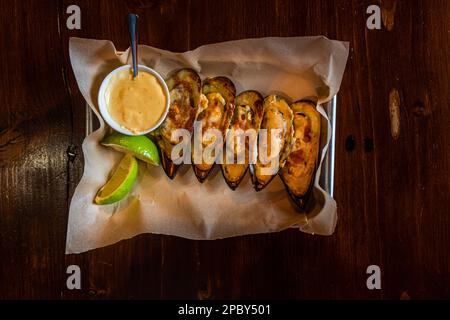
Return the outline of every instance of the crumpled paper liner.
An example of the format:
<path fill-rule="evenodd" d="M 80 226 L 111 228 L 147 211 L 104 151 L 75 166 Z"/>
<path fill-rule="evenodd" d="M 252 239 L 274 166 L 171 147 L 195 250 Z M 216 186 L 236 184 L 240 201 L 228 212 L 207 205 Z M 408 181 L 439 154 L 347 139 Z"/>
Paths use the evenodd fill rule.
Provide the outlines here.
<path fill-rule="evenodd" d="M 94 205 L 93 200 L 97 191 L 107 180 L 109 174 L 123 155 L 98 143 L 109 129 L 99 114 L 97 102 L 98 89 L 104 77 L 115 68 L 132 60 L 127 51 L 119 55 L 111 41 L 71 38 L 69 48 L 71 64 L 81 93 L 99 119 L 100 128 L 85 138 L 82 146 L 85 160 L 84 174 L 75 191 L 70 204 L 66 248 L 66 253 L 78 253 L 112 244 L 142 233 L 151 233 L 173 235 L 193 239 L 215 239 L 241 235 L 280 231 L 295 225 L 305 232 L 331 236 L 334 230 L 337 218 L 335 201 L 318 184 L 320 174 L 316 174 L 314 195 L 315 203 L 308 215 L 298 213 L 293 207 L 278 176 L 263 191 L 254 192 L 248 174 L 236 191 L 231 191 L 225 183 L 217 166 L 208 179 L 202 184 L 197 181 L 189 165 L 183 166 L 173 181 L 166 177 L 161 167 L 156 167 L 140 163 L 138 180 L 130 194 L 123 200 L 115 204 L 104 206 Z M 282 92 L 294 101 L 309 96 L 319 96 L 319 102 L 328 101 L 338 92 L 348 55 L 348 44 L 323 37 L 292 37 L 288 38 L 271 38 L 249 39 L 206 45 L 184 53 L 175 53 L 143 45 L 139 46 L 139 63 L 155 69 L 164 77 L 170 72 L 181 67 L 194 68 L 202 78 L 219 75 L 228 76 L 235 84 L 238 92 L 254 88 L 264 95 L 275 92 Z M 330 138 L 330 126 L 323 108 L 319 106 L 318 110 L 324 118 L 325 128 L 321 146 L 321 164 L 326 152 Z"/>

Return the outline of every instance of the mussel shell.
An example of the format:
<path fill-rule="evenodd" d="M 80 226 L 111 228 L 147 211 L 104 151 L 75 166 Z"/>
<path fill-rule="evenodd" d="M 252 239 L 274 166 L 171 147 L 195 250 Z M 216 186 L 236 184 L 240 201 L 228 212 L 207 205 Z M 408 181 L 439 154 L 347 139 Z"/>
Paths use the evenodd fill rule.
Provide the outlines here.
<path fill-rule="evenodd" d="M 235 84 L 228 78 L 223 76 L 217 76 L 219 77 L 209 78 L 205 79 L 202 86 L 202 94 L 207 95 L 208 93 L 215 92 L 220 93 L 227 103 L 233 104 L 233 109 L 229 110 L 229 119 L 230 121 L 233 114 L 236 94 Z"/>
<path fill-rule="evenodd" d="M 202 86 L 202 94 L 206 96 L 211 93 L 216 93 L 220 94 L 225 101 L 225 103 L 220 125 L 221 126 L 214 128 L 219 130 L 222 134 L 222 138 L 224 138 L 226 130 L 228 127 L 234 112 L 236 91 L 235 87 L 232 81 L 226 77 L 220 76 L 219 77 L 209 78 L 205 79 Z M 199 182 L 203 183 L 215 165 L 213 163 L 206 171 L 198 166 L 192 160 L 193 164 L 192 165 L 194 173 L 197 178 Z M 197 116 L 197 121 L 203 116 L 203 112 L 209 107 L 209 100 L 207 105 Z M 192 148 L 192 156 L 194 155 L 194 151 Z"/>
<path fill-rule="evenodd" d="M 173 163 L 171 159 L 160 149 L 159 148 L 159 153 L 162 167 L 167 176 L 171 179 L 174 179 L 178 170 L 181 165 L 177 165 Z"/>
<path fill-rule="evenodd" d="M 262 95 L 258 92 L 253 90 L 249 90 L 241 93 L 236 97 L 236 104 L 233 117 L 228 128 L 232 129 L 233 124 L 236 122 L 233 121 L 238 121 L 237 116 L 238 108 L 241 106 L 247 106 L 251 109 L 253 118 L 252 119 L 252 123 L 245 122 L 247 129 L 254 129 L 257 133 L 259 129 L 261 123 L 263 112 L 263 99 Z M 245 149 L 246 155 L 246 164 L 227 164 L 225 163 L 221 165 L 222 176 L 226 182 L 230 189 L 235 190 L 239 185 L 245 176 L 247 172 L 249 165 L 249 157 L 248 159 L 249 152 L 248 148 Z M 239 166 L 240 173 L 235 177 L 231 176 L 227 171 L 232 168 L 235 169 L 235 166 Z"/>
<path fill-rule="evenodd" d="M 187 68 L 183 68 L 172 73 L 166 81 L 170 92 L 175 89 L 182 91 L 181 99 L 188 95 L 189 97 L 189 105 L 183 104 L 184 101 L 176 100 L 178 109 L 183 115 L 181 118 L 176 112 L 174 106 L 175 101 L 171 101 L 169 112 L 166 118 L 159 128 L 152 135 L 158 144 L 162 166 L 166 174 L 170 179 L 174 178 L 178 170 L 181 165 L 175 165 L 171 159 L 171 153 L 172 149 L 175 144 L 170 138 L 172 130 L 179 129 L 185 129 L 192 133 L 194 120 L 198 112 L 201 87 L 201 80 L 199 76 L 194 70 Z M 180 124 L 180 118 L 182 122 Z M 178 124 L 176 119 L 178 119 Z"/>
<path fill-rule="evenodd" d="M 291 201 L 298 210 L 304 212 L 312 199 L 312 196 L 314 187 L 315 173 L 313 176 L 309 185 L 308 189 L 306 193 L 300 196 L 298 196 L 294 194 L 286 183 L 282 175 L 279 173 L 280 178 L 288 194 Z M 317 167 L 315 170 L 316 171 Z"/>
<path fill-rule="evenodd" d="M 295 192 L 292 185 L 292 180 L 288 181 L 285 176 L 287 173 L 291 164 L 288 156 L 288 160 L 285 166 L 280 170 L 279 175 L 292 201 L 299 210 L 304 211 L 308 205 L 311 199 L 313 193 L 315 178 L 317 171 L 319 161 L 320 125 L 320 115 L 315 109 L 316 105 L 314 102 L 307 100 L 299 100 L 301 101 L 294 102 L 291 106 L 294 113 L 301 112 L 296 110 L 296 105 L 305 103 L 311 105 L 314 109 L 314 116 L 319 118 L 315 119 L 318 123 L 318 128 L 316 128 L 315 136 L 317 145 L 316 154 L 314 158 L 315 159 L 314 168 L 310 177 L 305 177 L 303 176 L 297 179 L 309 179 L 308 186 L 305 192 L 301 193 Z M 295 150 L 295 144 L 291 152 L 296 151 L 300 149 Z M 294 133 L 297 128 L 295 128 L 295 120 L 294 123 Z M 294 145 L 295 143 L 295 137 L 294 139 Z M 313 109 L 309 110 L 312 111 Z"/>
<path fill-rule="evenodd" d="M 225 169 L 222 164 L 221 168 L 222 172 L 222 176 L 223 176 L 225 181 L 229 187 L 230 189 L 234 191 L 239 185 L 245 176 L 245 175 L 248 170 L 249 165 L 247 164 L 238 164 L 241 166 L 245 167 L 241 174 L 239 176 L 237 180 L 231 180 L 226 177 Z"/>
<path fill-rule="evenodd" d="M 254 189 L 257 191 L 264 189 L 273 179 L 278 173 L 279 169 L 283 167 L 292 145 L 293 130 L 292 125 L 293 114 L 291 109 L 285 98 L 279 95 L 269 95 L 264 100 L 264 112 L 261 124 L 260 129 L 276 129 L 274 128 L 265 128 L 265 118 L 270 108 L 275 107 L 278 113 L 282 115 L 286 130 L 283 132 L 284 136 L 284 143 L 282 148 L 279 153 L 279 167 L 277 171 L 268 177 L 267 175 L 258 175 L 259 159 L 257 163 L 250 165 L 250 172 Z M 279 101 L 282 104 L 275 104 L 275 106 L 271 105 L 274 100 L 278 103 Z M 258 139 L 258 152 L 260 151 L 259 138 Z"/>

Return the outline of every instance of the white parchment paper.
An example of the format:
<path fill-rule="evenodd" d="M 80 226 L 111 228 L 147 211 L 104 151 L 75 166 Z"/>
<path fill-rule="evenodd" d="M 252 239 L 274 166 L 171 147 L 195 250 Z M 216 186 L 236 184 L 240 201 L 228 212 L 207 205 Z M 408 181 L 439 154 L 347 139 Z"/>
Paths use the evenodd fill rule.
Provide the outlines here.
<path fill-rule="evenodd" d="M 193 239 L 215 239 L 243 235 L 279 231 L 297 224 L 301 231 L 323 235 L 333 234 L 337 219 L 335 202 L 318 184 L 320 174 L 316 175 L 314 195 L 315 205 L 308 214 L 299 214 L 293 207 L 279 178 L 275 178 L 264 191 L 254 192 L 248 174 L 236 191 L 231 191 L 225 183 L 217 166 L 204 183 L 199 184 L 188 164 L 182 167 L 173 181 L 166 177 L 161 167 L 148 166 L 140 162 L 138 181 L 130 194 L 123 200 L 115 204 L 104 206 L 94 205 L 93 200 L 97 191 L 107 180 L 109 174 L 123 155 L 113 150 L 102 146 L 98 143 L 109 129 L 100 116 L 97 103 L 98 90 L 104 77 L 116 67 L 130 62 L 131 58 L 128 51 L 119 55 L 111 41 L 71 38 L 69 47 L 71 64 L 81 93 L 99 119 L 100 128 L 85 138 L 82 146 L 85 160 L 84 174 L 75 191 L 70 204 L 66 246 L 66 253 L 78 253 L 112 244 L 142 233 L 152 233 L 172 235 Z M 338 92 L 348 56 L 348 43 L 329 40 L 324 37 L 290 37 L 249 39 L 206 45 L 184 53 L 174 53 L 143 45 L 139 46 L 139 63 L 153 68 L 163 76 L 176 69 L 186 66 L 195 69 L 202 78 L 221 75 L 229 77 L 235 84 L 238 92 L 250 89 L 258 90 L 264 95 L 275 92 L 281 92 L 290 97 L 292 101 L 311 96 L 319 96 L 319 102 L 326 102 Z M 329 123 L 321 144 L 321 160 L 325 155 L 330 137 Z M 326 113 L 319 107 L 321 113 L 327 124 Z"/>

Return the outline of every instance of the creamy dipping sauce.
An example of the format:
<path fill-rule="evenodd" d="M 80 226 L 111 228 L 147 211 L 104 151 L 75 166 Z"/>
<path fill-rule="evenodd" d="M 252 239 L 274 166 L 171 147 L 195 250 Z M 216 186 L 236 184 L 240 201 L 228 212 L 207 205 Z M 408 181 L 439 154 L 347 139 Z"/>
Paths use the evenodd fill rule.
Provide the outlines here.
<path fill-rule="evenodd" d="M 109 114 L 122 127 L 136 134 L 147 131 L 158 123 L 165 111 L 167 99 L 162 86 L 155 76 L 140 69 L 138 75 L 135 79 L 131 69 L 123 70 L 112 76 L 108 84 L 105 94 L 105 98 Z"/>

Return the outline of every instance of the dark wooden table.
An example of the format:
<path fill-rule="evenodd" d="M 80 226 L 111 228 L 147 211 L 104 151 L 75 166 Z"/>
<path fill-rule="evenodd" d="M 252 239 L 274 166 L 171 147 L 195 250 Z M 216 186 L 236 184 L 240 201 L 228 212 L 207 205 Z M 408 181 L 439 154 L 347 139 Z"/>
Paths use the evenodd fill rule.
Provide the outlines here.
<path fill-rule="evenodd" d="M 0 285 L 0 298 L 96 299 L 101 298 L 194 298 L 207 299 L 230 298 L 360 298 L 369 299 L 450 298 L 450 110 L 449 1 L 337 1 L 193 1 L 93 1 L 72 0 L 2 1 L 0 5 Z M 144 235 L 84 254 L 66 256 L 64 252 L 69 202 L 83 171 L 82 141 L 85 135 L 85 104 L 76 85 L 68 57 L 69 36 L 110 39 L 122 50 L 129 46 L 125 14 L 134 11 L 140 15 L 140 43 L 174 51 L 184 51 L 204 44 L 251 37 L 321 35 L 350 42 L 351 51 L 338 99 L 335 193 L 339 217 L 336 233 L 332 237 L 311 236 L 295 230 L 214 241 L 192 241 L 170 236 Z M 82 275 L 82 289 L 69 291 L 66 287 L 66 267 L 72 264 L 80 265 Z M 383 20 L 381 30 L 368 30 L 366 9 L 371 4 L 380 4 Z M 367 290 L 366 267 L 373 264 L 381 266 L 382 290 Z M 68 30 L 66 8 L 74 3 L 81 7 L 81 30 Z"/>

